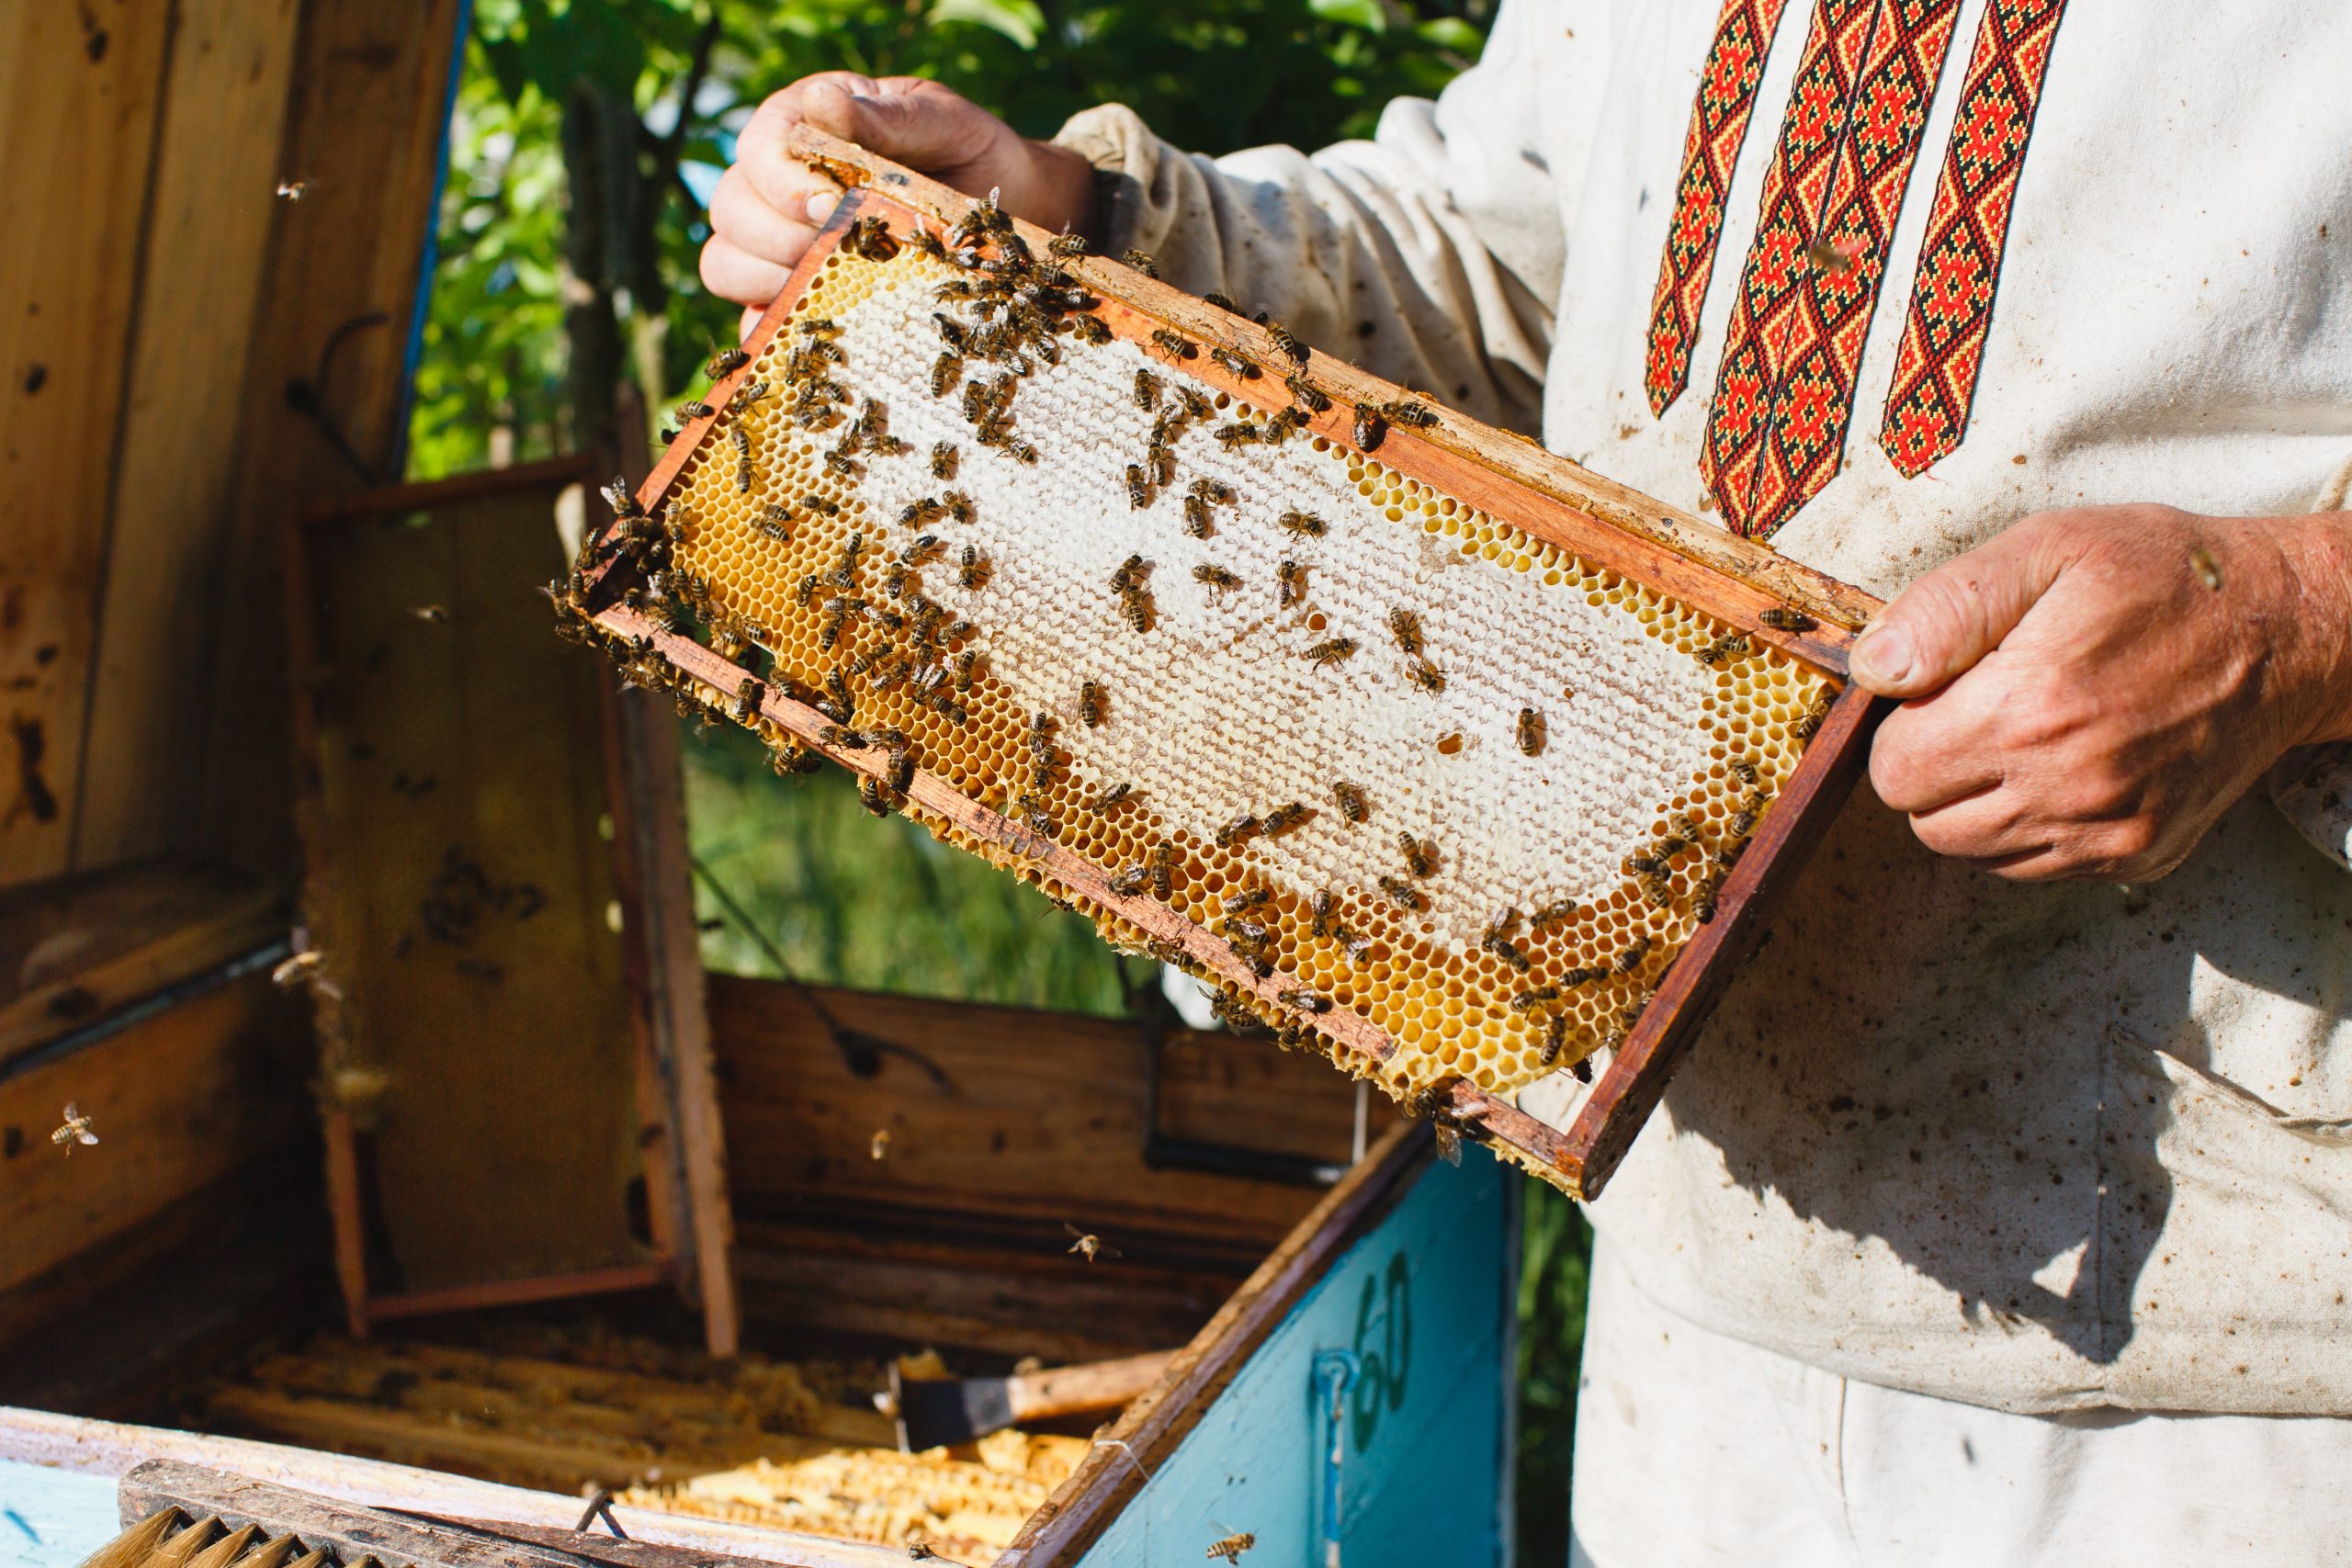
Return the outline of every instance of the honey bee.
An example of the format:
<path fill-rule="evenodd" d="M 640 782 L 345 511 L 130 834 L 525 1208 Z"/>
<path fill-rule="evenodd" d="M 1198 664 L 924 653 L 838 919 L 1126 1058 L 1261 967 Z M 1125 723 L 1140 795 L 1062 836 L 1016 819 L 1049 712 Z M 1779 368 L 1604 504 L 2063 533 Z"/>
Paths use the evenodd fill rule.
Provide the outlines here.
<path fill-rule="evenodd" d="M 1516 1012 L 1528 1012 L 1546 1004 L 1557 1001 L 1563 994 L 1557 986 L 1525 990 L 1516 993 L 1509 1003 L 1510 1010 Z"/>
<path fill-rule="evenodd" d="M 1354 638 L 1342 636 L 1328 638 L 1308 647 L 1305 651 L 1305 657 L 1318 669 L 1330 668 L 1345 661 L 1352 656 L 1358 646 Z"/>
<path fill-rule="evenodd" d="M 1332 1006 L 1331 998 L 1317 992 L 1304 988 L 1277 991 L 1275 999 L 1282 1004 L 1312 1014 L 1322 1014 L 1329 1011 Z"/>
<path fill-rule="evenodd" d="M 1518 715 L 1515 732 L 1516 743 L 1522 753 L 1532 757 L 1537 755 L 1544 749 L 1547 728 L 1543 716 L 1539 710 L 1532 706 L 1522 706 Z"/>
<path fill-rule="evenodd" d="M 1078 706 L 1079 715 L 1087 728 L 1099 728 L 1105 716 L 1107 694 L 1103 686 L 1096 682 L 1090 680 L 1081 682 Z"/>
<path fill-rule="evenodd" d="M 1758 618 L 1761 624 L 1773 629 L 1792 633 L 1799 633 L 1815 628 L 1817 624 L 1813 618 L 1795 610 L 1779 606 L 1770 606 L 1760 612 Z"/>
<path fill-rule="evenodd" d="M 1539 1054 L 1540 1064 L 1546 1068 L 1553 1066 L 1565 1049 L 1569 1025 L 1568 1016 L 1563 1012 L 1552 1016 L 1547 1026 L 1544 1043 Z M 1577 1066 L 1583 1068 L 1580 1077 L 1582 1081 L 1589 1081 L 1589 1066 L 1580 1061 Z"/>
<path fill-rule="evenodd" d="M 1139 589 L 1128 589 L 1121 594 L 1121 614 L 1131 628 L 1137 633 L 1147 633 L 1151 630 L 1155 617 L 1154 601 L 1148 592 Z"/>
<path fill-rule="evenodd" d="M 880 780 L 867 777 L 860 780 L 858 786 L 858 795 L 861 806 L 875 817 L 886 817 L 889 815 L 895 804 L 887 787 Z"/>
<path fill-rule="evenodd" d="M 1173 482 L 1175 475 L 1173 452 L 1162 446 L 1155 446 L 1147 452 L 1144 467 L 1147 475 L 1154 486 L 1163 488 Z"/>
<path fill-rule="evenodd" d="M 1216 846 L 1222 849 L 1230 849 L 1260 834 L 1264 825 L 1255 814 L 1245 814 L 1233 819 L 1217 829 L 1214 836 Z"/>
<path fill-rule="evenodd" d="M 1280 562 L 1277 570 L 1278 606 L 1285 608 L 1302 604 L 1306 592 L 1308 569 L 1301 563 L 1286 559 Z M 1191 506 L 1194 502 L 1188 497 L 1187 505 Z"/>
<path fill-rule="evenodd" d="M 1148 412 L 1157 408 L 1164 389 L 1163 379 L 1148 368 L 1139 368 L 1135 372 L 1134 386 L 1134 400 L 1139 409 Z"/>
<path fill-rule="evenodd" d="M 1113 334 L 1108 325 L 1097 317 L 1080 314 L 1072 318 L 1069 322 L 1070 331 L 1080 341 L 1097 345 L 1112 342 Z"/>
<path fill-rule="evenodd" d="M 1384 874 L 1376 879 L 1380 890 L 1396 908 L 1408 911 L 1419 911 L 1425 908 L 1425 901 L 1419 890 L 1398 878 Z"/>
<path fill-rule="evenodd" d="M 1109 886 L 1113 893 L 1131 897 L 1142 892 L 1148 874 L 1148 867 L 1141 862 L 1121 871 L 1110 879 Z"/>
<path fill-rule="evenodd" d="M 1172 330 L 1164 327 L 1153 330 L 1149 337 L 1152 344 L 1172 357 L 1178 359 L 1190 359 L 1197 356 L 1198 346 Z"/>
<path fill-rule="evenodd" d="M 1166 840 L 1156 840 L 1148 852 L 1147 862 L 1149 868 L 1150 884 L 1154 897 L 1165 903 L 1171 895 L 1174 847 Z"/>
<path fill-rule="evenodd" d="M 971 689 L 979 655 L 977 650 L 967 649 L 957 653 L 953 661 L 954 677 L 956 691 L 968 693 Z"/>
<path fill-rule="evenodd" d="M 679 405 L 673 412 L 673 421 L 682 426 L 695 420 L 710 417 L 716 411 L 707 402 L 699 400 L 690 400 Z"/>
<path fill-rule="evenodd" d="M 899 564 L 913 568 L 928 564 L 942 558 L 945 550 L 945 543 L 937 535 L 926 533 L 920 535 L 899 552 Z M 901 524 L 910 520 L 902 513 Z"/>
<path fill-rule="evenodd" d="M 79 1110 L 77 1102 L 68 1100 L 62 1111 L 62 1123 L 51 1134 L 52 1144 L 62 1147 L 69 1157 L 75 1147 L 96 1145 L 101 1141 L 94 1132 L 92 1118 Z"/>
<path fill-rule="evenodd" d="M 1724 871 L 1717 870 L 1702 878 L 1693 889 L 1692 899 L 1692 915 L 1699 924 L 1710 923 L 1718 911 L 1718 903 L 1724 878 Z"/>
<path fill-rule="evenodd" d="M 1057 834 L 1058 825 L 1046 810 L 1042 800 L 1033 794 L 1023 794 L 1016 799 L 1015 803 L 1023 822 L 1036 833 L 1050 838 Z"/>
<path fill-rule="evenodd" d="M 964 375 L 965 359 L 952 348 L 943 352 L 935 360 L 930 373 L 929 389 L 933 397 L 942 397 L 956 387 Z"/>
<path fill-rule="evenodd" d="M 1337 899 L 1329 890 L 1317 890 L 1311 901 L 1310 934 L 1319 938 L 1329 938 L 1336 927 Z"/>
<path fill-rule="evenodd" d="M 801 578 L 796 585 L 793 595 L 796 604 L 804 609 L 810 604 L 820 581 L 819 574 L 811 573 Z"/>
<path fill-rule="evenodd" d="M 857 462 L 839 447 L 826 450 L 822 458 L 823 465 L 829 471 L 846 478 L 855 478 L 863 476 L 865 471 L 865 466 Z"/>
<path fill-rule="evenodd" d="M 1328 523 L 1318 516 L 1299 510 L 1289 510 L 1281 513 L 1277 520 L 1280 526 L 1295 536 L 1306 537 L 1324 537 L 1328 532 Z"/>
<path fill-rule="evenodd" d="M 746 676 L 740 684 L 732 705 L 733 716 L 740 721 L 747 722 L 759 715 L 766 692 L 765 686 L 757 679 Z"/>
<path fill-rule="evenodd" d="M 1434 874 L 1438 868 L 1436 847 L 1433 840 L 1418 839 L 1408 832 L 1399 832 L 1396 841 L 1409 871 L 1416 878 L 1426 879 Z"/>
<path fill-rule="evenodd" d="M 749 362 L 750 355 L 739 346 L 719 350 L 708 358 L 703 367 L 707 379 L 717 380 L 734 371 Z"/>
<path fill-rule="evenodd" d="M 1237 494 L 1230 486 L 1217 479 L 1204 477 L 1194 480 L 1188 490 L 1188 493 L 1196 496 L 1211 505 L 1232 505 L 1238 500 Z"/>
<path fill-rule="evenodd" d="M 1330 398 L 1300 374 L 1293 373 L 1283 377 L 1284 385 L 1300 407 L 1317 414 L 1328 412 L 1332 405 Z"/>
<path fill-rule="evenodd" d="M 1578 906 L 1573 898 L 1564 898 L 1537 908 L 1529 918 L 1529 927 L 1532 931 L 1541 931 L 1566 922 L 1577 913 Z"/>
<path fill-rule="evenodd" d="M 1209 504 L 1200 495 L 1189 493 L 1183 498 L 1182 506 L 1187 536 L 1204 539 L 1213 536 L 1214 529 Z"/>
<path fill-rule="evenodd" d="M 873 261 L 887 262 L 899 254 L 898 243 L 888 231 L 887 222 L 876 214 L 854 220 L 841 243 L 842 247 Z"/>
<path fill-rule="evenodd" d="M 781 505 L 772 502 L 764 505 L 754 523 L 754 528 L 765 537 L 777 542 L 788 542 L 790 536 L 789 525 L 792 517 L 788 510 Z"/>
<path fill-rule="evenodd" d="M 1122 252 L 1120 259 L 1125 265 L 1148 277 L 1157 279 L 1159 276 L 1156 261 L 1150 254 L 1136 249 L 1130 248 Z"/>
<path fill-rule="evenodd" d="M 1304 428 L 1306 423 L 1306 415 L 1296 408 L 1284 408 L 1274 412 L 1267 421 L 1261 439 L 1268 445 L 1280 446 L 1292 434 Z"/>
<path fill-rule="evenodd" d="M 1293 801 L 1279 807 L 1267 814 L 1262 829 L 1267 837 L 1277 837 L 1295 829 L 1312 818 L 1314 810 L 1301 802 Z"/>
<path fill-rule="evenodd" d="M 1141 509 L 1150 506 L 1153 497 L 1148 479 L 1140 465 L 1131 463 L 1125 466 L 1125 473 L 1126 491 L 1131 509 Z"/>
<path fill-rule="evenodd" d="M 1091 813 L 1101 815 L 1108 813 L 1121 804 L 1136 797 L 1136 793 L 1132 783 L 1123 782 L 1105 790 L 1085 802 L 1082 808 Z"/>
<path fill-rule="evenodd" d="M 864 750 L 869 746 L 868 738 L 858 731 L 838 724 L 824 726 L 819 732 L 818 738 L 820 744 L 842 750 Z"/>
<path fill-rule="evenodd" d="M 1065 1222 L 1063 1229 L 1075 1240 L 1067 1250 L 1069 1254 L 1082 1255 L 1091 1265 L 1100 1258 L 1114 1258 L 1121 1256 L 1119 1249 L 1103 1243 L 1099 1236 L 1083 1231 L 1074 1224 Z"/>
<path fill-rule="evenodd" d="M 1346 781 L 1335 781 L 1331 787 L 1343 820 L 1351 824 L 1359 824 L 1367 820 L 1369 814 L 1368 797 L 1361 786 Z"/>
<path fill-rule="evenodd" d="M 1139 552 L 1131 555 L 1115 570 L 1109 581 L 1109 586 L 1115 592 L 1124 592 L 1139 586 L 1151 569 L 1150 563 Z"/>
<path fill-rule="evenodd" d="M 1517 973 L 1526 974 L 1531 966 L 1531 962 L 1524 953 L 1500 930 L 1489 929 L 1481 939 L 1480 946 L 1501 960 Z"/>
<path fill-rule="evenodd" d="M 1033 446 L 1024 442 L 1014 441 L 1005 445 L 1002 449 L 1009 457 L 1027 466 L 1035 466 L 1039 460 L 1039 454 Z"/>
<path fill-rule="evenodd" d="M 1791 725 L 1791 733 L 1801 743 L 1810 741 L 1828 716 L 1833 701 L 1830 692 L 1825 687 L 1815 695 L 1804 713 Z"/>
<path fill-rule="evenodd" d="M 1248 380 L 1258 378 L 1261 373 L 1258 367 L 1243 356 L 1230 350 L 1221 347 L 1211 348 L 1210 356 L 1214 361 L 1238 379 Z"/>
<path fill-rule="evenodd" d="M 1387 624 L 1396 647 L 1408 656 L 1419 656 L 1424 647 L 1422 626 L 1419 615 L 1409 610 L 1396 607 L 1388 614 Z"/>
<path fill-rule="evenodd" d="M 1620 975 L 1628 974 L 1639 966 L 1651 949 L 1652 942 L 1648 935 L 1636 936 L 1618 955 L 1613 964 L 1613 973 Z"/>
<path fill-rule="evenodd" d="M 1425 405 L 1411 400 L 1396 400 L 1380 404 L 1376 412 L 1391 423 L 1412 429 L 1422 430 L 1435 428 L 1440 423 L 1438 416 Z"/>
<path fill-rule="evenodd" d="M 1228 592 L 1240 586 L 1241 579 L 1229 570 L 1211 563 L 1201 563 L 1193 569 L 1193 578 L 1216 592 Z"/>
<path fill-rule="evenodd" d="M 885 780 L 890 789 L 899 795 L 904 795 L 911 786 L 916 770 L 916 764 L 911 751 L 903 747 L 891 750 L 888 754 Z"/>
<path fill-rule="evenodd" d="M 1303 366 L 1308 362 L 1311 352 L 1307 345 L 1279 323 L 1267 322 L 1266 331 L 1279 351 L 1296 364 Z"/>
<path fill-rule="evenodd" d="M 1387 426 L 1381 415 L 1374 409 L 1359 405 L 1355 412 L 1352 433 L 1354 443 L 1363 452 L 1370 453 L 1377 449 L 1385 440 Z"/>
<path fill-rule="evenodd" d="M 984 587 L 990 574 L 991 569 L 988 561 L 974 547 L 967 545 L 962 549 L 957 575 L 960 586 L 967 590 L 978 590 Z"/>
<path fill-rule="evenodd" d="M 1066 231 L 1056 235 L 1048 242 L 1047 248 L 1049 254 L 1058 258 L 1069 258 L 1086 254 L 1088 243 L 1083 235 Z"/>
<path fill-rule="evenodd" d="M 1334 927 L 1333 938 L 1346 953 L 1351 962 L 1360 967 L 1369 964 L 1375 953 L 1375 945 L 1371 938 L 1353 933 L 1342 927 Z"/>
<path fill-rule="evenodd" d="M 1422 691 L 1432 694 L 1442 693 L 1446 686 L 1446 678 L 1442 671 L 1426 659 L 1420 659 L 1407 667 L 1407 677 L 1411 683 Z"/>

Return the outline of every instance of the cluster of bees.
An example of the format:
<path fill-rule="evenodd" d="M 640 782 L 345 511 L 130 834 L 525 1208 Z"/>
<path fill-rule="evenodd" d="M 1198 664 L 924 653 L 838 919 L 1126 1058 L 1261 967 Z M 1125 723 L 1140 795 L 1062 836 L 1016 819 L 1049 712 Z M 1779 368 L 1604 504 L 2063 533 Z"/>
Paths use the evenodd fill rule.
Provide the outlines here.
<path fill-rule="evenodd" d="M 819 742 L 843 750 L 882 750 L 884 776 L 861 780 L 861 799 L 877 815 L 903 806 L 917 766 L 914 740 L 893 728 L 857 728 L 853 678 L 873 692 L 902 689 L 954 725 L 969 721 L 964 701 L 981 674 L 975 626 L 922 592 L 922 570 L 946 566 L 967 591 L 986 586 L 991 567 L 971 546 L 955 555 L 931 526 L 974 520 L 971 497 L 953 487 L 908 503 L 896 521 L 916 536 L 893 555 L 852 532 L 832 568 L 803 577 L 792 595 L 801 608 L 820 608 L 819 646 L 840 658 L 810 701 L 830 721 Z M 934 290 L 941 348 L 928 379 L 934 397 L 956 394 L 975 443 L 1025 465 L 1039 459 L 1018 428 L 1015 398 L 1039 367 L 1059 365 L 1063 337 L 1091 344 L 1112 340 L 1093 297 L 1060 265 L 1085 246 L 1066 234 L 1035 254 L 990 197 L 942 235 L 919 223 L 902 238 L 871 216 L 851 224 L 842 248 L 883 262 L 910 246 L 958 269 Z M 713 604 L 708 584 L 671 564 L 681 524 L 647 515 L 620 483 L 605 491 L 616 522 L 550 590 L 569 637 L 607 644 L 628 682 L 673 690 L 683 713 L 726 712 L 763 734 L 779 774 L 813 771 L 821 761 L 761 714 L 768 685 L 748 674 L 729 701 L 668 665 L 650 642 L 613 637 L 586 621 L 588 581 L 600 566 L 623 558 L 636 569 L 620 602 L 668 630 L 691 615 L 719 656 L 739 663 L 775 637 Z M 778 389 L 754 379 L 729 399 L 738 491 L 753 489 L 758 456 L 741 413 L 780 395 L 780 419 L 810 434 L 837 433 L 821 463 L 845 480 L 863 477 L 868 457 L 908 454 L 879 401 L 857 398 L 837 375 L 844 362 L 834 321 L 799 320 Z M 1195 388 L 1148 367 L 1135 374 L 1133 400 L 1154 418 L 1141 457 L 1125 469 L 1130 507 L 1148 508 L 1177 483 L 1176 444 L 1202 426 L 1226 449 L 1282 445 L 1333 405 L 1306 375 L 1312 351 L 1261 313 L 1257 318 L 1284 358 L 1288 407 L 1217 424 L 1217 406 Z M 1683 855 L 1706 856 L 1693 910 L 1702 923 L 1769 799 L 1753 762 L 1732 764 L 1747 795 L 1710 848 L 1686 815 L 1624 863 L 1653 908 L 1671 905 L 1670 874 Z M 1517 992 L 1510 1010 L 1544 1019 L 1541 1062 L 1550 1067 L 1565 1051 L 1572 1019 L 1561 1003 L 1577 987 L 1634 974 L 1652 953 L 1652 938 L 1637 935 L 1611 959 Z M 1053 713 L 1039 710 L 1029 722 L 1026 783 L 1009 793 L 1010 814 L 1047 838 L 1058 830 L 1046 802 L 1069 764 Z M 1273 890 L 1259 884 L 1227 895 L 1212 929 L 1256 977 L 1274 973 Z M 1523 942 L 1571 920 L 1580 906 L 1563 898 L 1528 912 L 1505 908 L 1488 920 L 1478 946 L 1522 976 L 1533 967 Z M 1394 837 L 1404 874 L 1377 875 L 1379 894 L 1401 913 L 1422 913 L 1442 857 L 1435 840 L 1401 830 Z M 1447 688 L 1416 612 L 1399 606 L 1386 616 L 1387 639 L 1412 687 L 1435 695 Z M 1108 879 L 1114 893 L 1170 900 L 1179 851 L 1163 838 Z M 1440 421 L 1423 403 L 1402 398 L 1355 409 L 1354 445 L 1369 453 L 1393 426 L 1427 431 Z M 1225 824 L 1213 836 L 1221 849 L 1295 832 L 1319 809 L 1295 800 Z M 1108 580 L 1123 620 L 1140 633 L 1156 624 L 1149 560 L 1134 554 Z M 1216 536 L 1218 511 L 1239 503 L 1232 486 L 1203 476 L 1182 491 L 1185 534 L 1204 541 Z M 1373 959 L 1373 940 L 1345 927 L 1331 892 L 1313 893 L 1308 928 L 1363 966 Z M 770 503 L 754 525 L 780 543 L 809 514 L 839 515 L 840 504 L 811 491 L 794 508 Z M 1445 1144 L 1480 1130 L 1450 1121 L 1451 1077 L 1420 1091 L 1408 1108 L 1437 1121 Z M 1333 634 L 1302 650 L 1317 669 L 1340 669 L 1363 651 L 1357 637 Z M 1329 786 L 1340 820 L 1351 827 L 1369 821 L 1373 804 L 1363 786 L 1340 779 Z M 1550 739 L 1544 714 L 1532 705 L 1519 712 L 1513 736 L 1524 755 L 1540 756 Z M 1283 609 L 1306 602 L 1308 565 L 1282 559 L 1274 588 Z M 1173 367 L 1199 358 L 1203 345 L 1164 326 L 1148 342 Z M 1137 805 L 1142 793 L 1124 782 L 1099 791 L 1080 807 L 1102 815 Z M 1330 525 L 1314 513 L 1289 509 L 1276 522 L 1295 540 L 1325 539 Z M 1747 636 L 1734 631 L 1699 650 L 1701 662 L 1718 668 L 1752 651 Z M 1078 718 L 1089 729 L 1106 722 L 1108 694 L 1090 680 L 1079 691 Z M 1299 1021 L 1329 1012 L 1331 998 L 1300 988 L 1275 997 Z M 1216 988 L 1218 1012 L 1238 1030 L 1269 1032 L 1243 1003 Z M 1191 574 L 1215 594 L 1243 588 L 1238 573 L 1204 560 Z M 932 476 L 951 484 L 962 460 L 954 443 L 940 441 L 928 455 Z M 1239 381 L 1262 379 L 1260 367 L 1221 347 L 1208 355 Z M 1814 624 L 1795 611 L 1770 610 L 1759 618 L 1777 630 L 1802 631 Z M 1644 992 L 1601 1041 L 1618 1044 L 1646 1006 Z M 1182 947 L 1152 940 L 1151 955 L 1198 972 Z M 1826 691 L 1794 728 L 1809 739 L 1828 710 Z M 715 379 L 741 367 L 746 356 L 730 348 L 706 367 Z M 1311 1043 L 1303 1021 L 1271 1030 L 1285 1047 Z M 697 401 L 678 410 L 682 421 L 714 412 Z M 1127 263 L 1156 276 L 1148 258 L 1130 254 Z"/>

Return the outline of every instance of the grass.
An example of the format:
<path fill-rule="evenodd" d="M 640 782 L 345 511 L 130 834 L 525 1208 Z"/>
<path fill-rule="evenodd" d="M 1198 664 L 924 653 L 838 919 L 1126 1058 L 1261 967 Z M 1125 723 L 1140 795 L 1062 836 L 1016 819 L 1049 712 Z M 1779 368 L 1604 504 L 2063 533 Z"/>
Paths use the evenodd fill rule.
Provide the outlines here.
<path fill-rule="evenodd" d="M 701 871 L 695 888 L 706 965 L 723 971 L 885 991 L 1114 1016 L 1125 1010 L 1119 959 L 1096 937 L 1091 923 L 973 857 L 942 845 L 902 816 L 877 821 L 863 810 L 849 777 L 836 767 L 788 784 L 769 773 L 760 747 L 731 725 L 686 732 L 685 764 L 691 850 Z M 1566 1561 L 1567 1489 L 1590 1235 L 1579 1210 L 1553 1190 L 1530 1181 L 1525 1188 L 1518 1314 L 1521 1409 L 1518 1479 L 1519 1568 L 1556 1568 Z"/>

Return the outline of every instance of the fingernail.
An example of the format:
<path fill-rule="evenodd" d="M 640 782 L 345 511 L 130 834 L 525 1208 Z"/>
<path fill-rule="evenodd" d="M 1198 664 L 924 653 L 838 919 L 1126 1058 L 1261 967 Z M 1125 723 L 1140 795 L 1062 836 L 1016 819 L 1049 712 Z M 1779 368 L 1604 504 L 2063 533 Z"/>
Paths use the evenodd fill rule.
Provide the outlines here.
<path fill-rule="evenodd" d="M 1910 676 L 1916 655 L 1910 635 L 1899 626 L 1874 626 L 1866 629 L 1854 644 L 1849 659 L 1851 673 L 1868 685 L 1885 686 L 1900 683 Z"/>
<path fill-rule="evenodd" d="M 808 197 L 805 204 L 808 218 L 811 222 L 820 224 L 824 222 L 838 206 L 840 196 L 838 192 L 821 191 Z"/>

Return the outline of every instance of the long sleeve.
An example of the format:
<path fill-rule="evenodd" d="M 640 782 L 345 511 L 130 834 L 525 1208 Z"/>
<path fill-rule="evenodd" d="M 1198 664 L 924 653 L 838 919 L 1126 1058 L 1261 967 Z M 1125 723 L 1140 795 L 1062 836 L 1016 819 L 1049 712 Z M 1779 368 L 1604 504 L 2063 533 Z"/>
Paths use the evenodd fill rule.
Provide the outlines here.
<path fill-rule="evenodd" d="M 1503 8 L 1480 63 L 1450 85 L 1436 101 L 1400 98 L 1386 107 L 1372 141 L 1342 142 L 1311 154 L 1276 145 L 1211 160 L 1170 147 L 1125 106 L 1106 105 L 1074 117 L 1057 140 L 1087 157 L 1102 175 L 1110 246 L 1152 253 L 1166 278 L 1197 293 L 1222 292 L 1248 310 L 1265 309 L 1308 343 L 1499 424 L 1535 430 L 1566 246 L 1563 219 L 1581 162 L 1563 169 L 1560 153 L 1589 147 L 1604 51 L 1569 22 L 1585 6 L 1518 0 Z"/>

